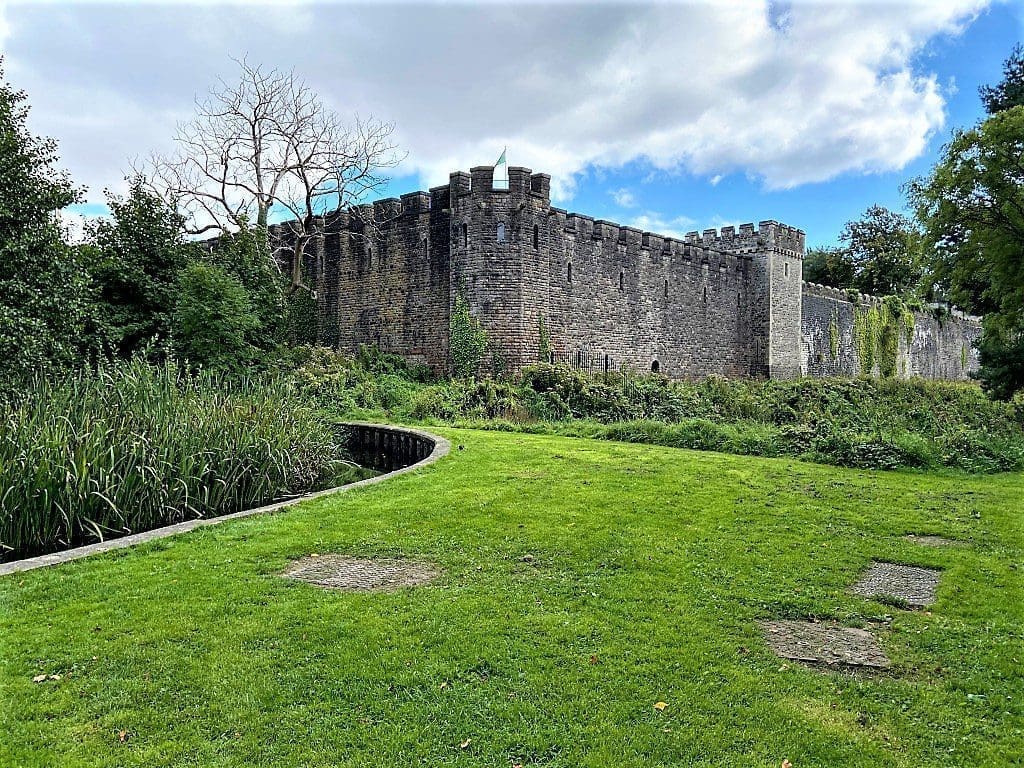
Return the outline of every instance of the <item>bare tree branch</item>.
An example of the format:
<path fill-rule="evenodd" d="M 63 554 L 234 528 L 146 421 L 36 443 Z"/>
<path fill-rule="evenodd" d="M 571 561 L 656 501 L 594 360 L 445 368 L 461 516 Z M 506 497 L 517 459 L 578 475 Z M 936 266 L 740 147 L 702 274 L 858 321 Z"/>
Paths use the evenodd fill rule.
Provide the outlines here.
<path fill-rule="evenodd" d="M 152 156 L 143 163 L 133 163 L 133 170 L 146 178 L 152 190 L 171 203 L 184 215 L 189 233 L 234 231 L 248 221 L 265 228 L 271 215 L 279 211 L 293 217 L 288 226 L 292 289 L 303 288 L 301 264 L 307 246 L 320 232 L 324 213 L 353 207 L 388 182 L 382 172 L 397 165 L 403 157 L 392 140 L 393 124 L 355 116 L 351 124 L 344 124 L 295 73 L 253 66 L 244 59 L 236 61 L 241 72 L 237 83 L 220 82 L 204 100 L 197 100 L 195 119 L 178 126 L 175 137 L 178 151 L 168 156 Z"/>

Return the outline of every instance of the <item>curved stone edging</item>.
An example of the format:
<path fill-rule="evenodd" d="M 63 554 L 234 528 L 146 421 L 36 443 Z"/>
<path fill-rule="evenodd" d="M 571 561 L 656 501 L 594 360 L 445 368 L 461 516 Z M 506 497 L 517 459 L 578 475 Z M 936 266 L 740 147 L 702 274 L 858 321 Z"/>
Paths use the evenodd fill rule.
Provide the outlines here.
<path fill-rule="evenodd" d="M 203 527 L 227 521 L 276 511 L 309 500 L 374 484 L 434 463 L 449 453 L 451 444 L 442 437 L 412 428 L 360 422 L 348 422 L 340 425 L 363 433 L 360 437 L 361 441 L 377 441 L 378 448 L 384 441 L 403 450 L 416 451 L 415 443 L 429 442 L 433 446 L 429 454 L 413 463 L 377 476 L 334 488 L 314 492 L 268 505 L 216 517 L 195 519 L 67 550 L 0 564 L 0 576 L 58 564 L 100 553 L 129 547 L 146 542 L 169 537 Z M 390 440 L 382 436 L 394 436 Z"/>

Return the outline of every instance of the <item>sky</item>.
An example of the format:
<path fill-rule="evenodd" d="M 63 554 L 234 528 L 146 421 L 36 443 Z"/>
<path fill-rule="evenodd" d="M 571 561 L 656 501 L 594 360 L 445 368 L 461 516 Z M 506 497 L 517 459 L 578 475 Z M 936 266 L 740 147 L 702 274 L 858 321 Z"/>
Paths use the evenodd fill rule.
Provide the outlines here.
<path fill-rule="evenodd" d="M 192 116 L 196 98 L 238 73 L 234 58 L 296 72 L 341 116 L 370 116 L 395 123 L 395 139 L 408 156 L 393 173 L 385 197 L 448 182 L 449 171 L 494 163 L 506 145 L 509 164 L 552 174 L 553 205 L 667 235 L 766 219 L 776 219 L 805 230 L 809 246 L 835 243 L 845 221 L 857 218 L 873 203 L 904 211 L 901 184 L 930 170 L 954 128 L 971 126 L 983 116 L 977 86 L 999 82 L 1003 62 L 1016 42 L 1024 40 L 1024 0 L 930 0 L 893 2 L 543 3 L 230 3 L 0 2 L 0 45 L 8 82 L 28 93 L 31 131 L 58 139 L 62 166 L 88 191 L 76 214 L 102 214 L 105 188 L 120 194 L 131 159 L 170 150 L 176 124 Z"/>

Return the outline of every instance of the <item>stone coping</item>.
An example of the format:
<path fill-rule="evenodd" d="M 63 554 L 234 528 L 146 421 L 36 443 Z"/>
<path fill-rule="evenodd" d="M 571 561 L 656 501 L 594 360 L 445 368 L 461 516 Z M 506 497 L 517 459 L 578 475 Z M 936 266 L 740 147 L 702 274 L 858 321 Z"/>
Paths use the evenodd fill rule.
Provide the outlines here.
<path fill-rule="evenodd" d="M 276 511 L 305 501 L 378 483 L 436 462 L 450 452 L 450 443 L 442 437 L 413 428 L 363 422 L 344 422 L 338 426 L 369 427 L 424 439 L 433 443 L 433 449 L 428 456 L 415 463 L 377 476 L 334 488 L 313 492 L 260 507 L 215 517 L 200 518 L 66 550 L 0 564 L 0 576 L 58 564 L 109 551 L 130 547 L 135 545 L 176 535 L 199 528 L 227 521 Z"/>

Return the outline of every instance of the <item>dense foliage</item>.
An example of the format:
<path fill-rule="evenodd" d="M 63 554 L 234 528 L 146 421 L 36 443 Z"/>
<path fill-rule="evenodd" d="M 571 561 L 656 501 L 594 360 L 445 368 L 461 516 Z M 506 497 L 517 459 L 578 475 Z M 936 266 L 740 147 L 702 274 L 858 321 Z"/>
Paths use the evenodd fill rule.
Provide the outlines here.
<path fill-rule="evenodd" d="M 1014 353 L 1021 348 L 1021 337 L 1024 332 L 1024 175 L 1024 106 L 1018 106 L 996 114 L 971 130 L 956 132 L 930 176 L 914 183 L 910 189 L 934 253 L 936 277 L 957 304 L 985 317 L 980 376 L 997 397 L 1010 397 L 1024 378 L 1024 358 Z"/>
<path fill-rule="evenodd" d="M 19 403 L 3 411 L 0 433 L 0 554 L 26 555 L 101 540 L 193 518 L 225 514 L 333 483 L 343 468 L 337 434 L 315 411 L 294 398 L 282 383 L 259 383 L 210 375 L 185 375 L 172 363 L 156 367 L 139 360 L 111 365 L 96 375 L 82 375 L 59 380 L 36 379 Z"/>
<path fill-rule="evenodd" d="M 767 456 L 790 455 L 838 465 L 880 468 L 959 468 L 976 473 L 1024 468 L 1024 401 L 1013 404 L 989 400 L 975 384 L 894 379 L 805 379 L 790 381 L 731 380 L 715 377 L 697 382 L 674 382 L 659 376 L 613 375 L 593 377 L 564 366 L 535 365 L 513 380 L 423 382 L 424 377 L 394 365 L 388 370 L 370 370 L 364 363 L 327 350 L 317 350 L 297 369 L 296 380 L 304 397 L 341 417 L 382 417 L 617 439 Z"/>
<path fill-rule="evenodd" d="M 65 174 L 54 167 L 57 159 L 55 142 L 30 135 L 26 127 L 27 114 L 26 95 L 7 86 L 0 58 L 0 393 L 20 387 L 30 371 L 73 365 L 77 359 L 86 316 L 86 276 L 74 250 L 64 243 L 57 212 L 78 200 L 79 194 Z"/>

